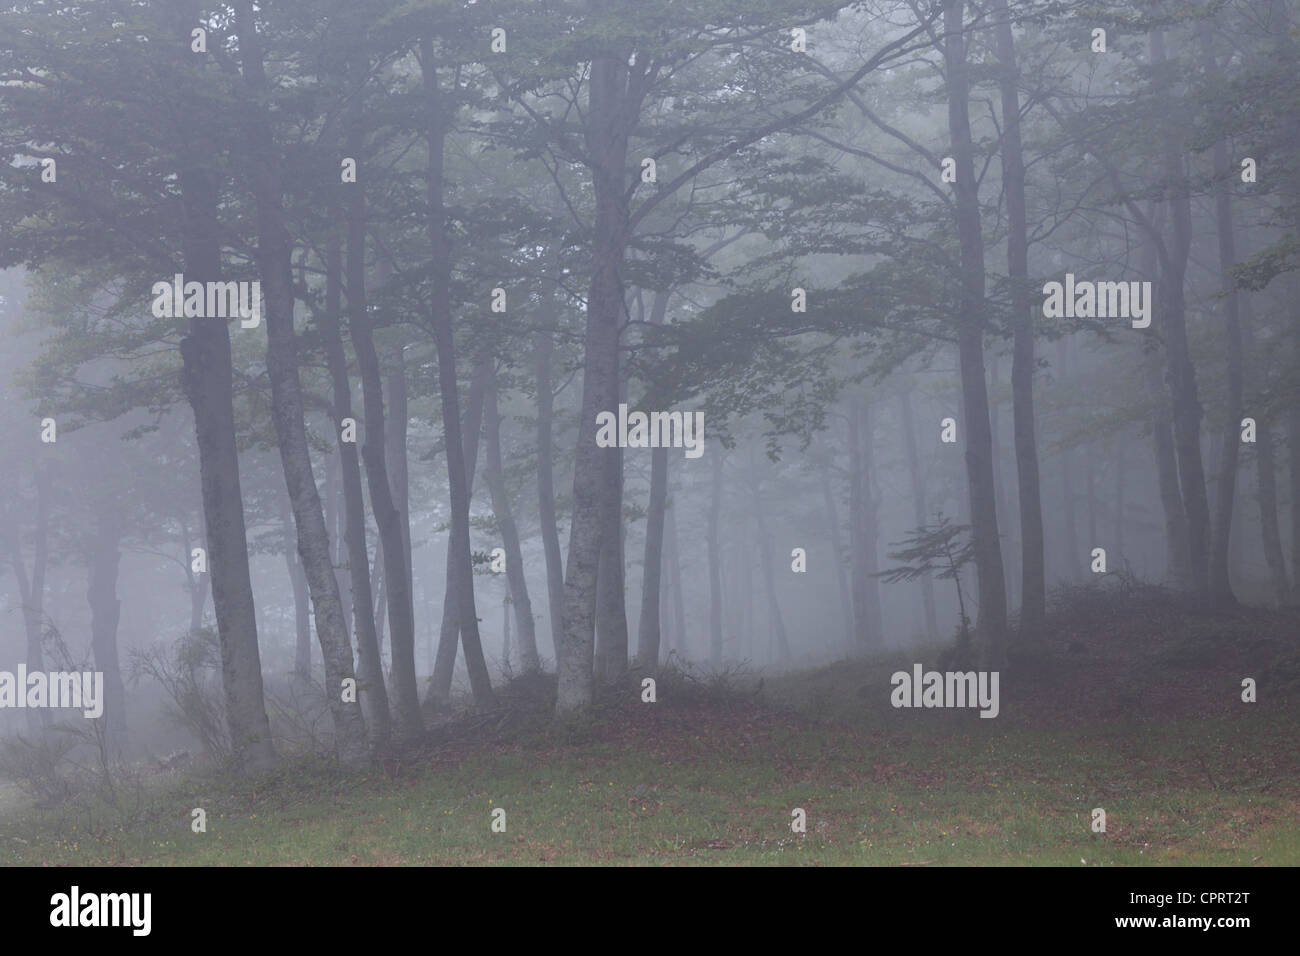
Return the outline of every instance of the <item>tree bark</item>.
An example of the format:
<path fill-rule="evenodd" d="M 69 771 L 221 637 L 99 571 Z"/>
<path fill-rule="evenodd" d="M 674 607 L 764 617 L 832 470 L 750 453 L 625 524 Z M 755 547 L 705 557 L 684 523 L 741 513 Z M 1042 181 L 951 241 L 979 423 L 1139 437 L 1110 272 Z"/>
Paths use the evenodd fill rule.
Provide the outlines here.
<path fill-rule="evenodd" d="M 1223 301 L 1226 369 L 1225 421 L 1223 430 L 1210 569 L 1209 594 L 1217 604 L 1231 606 L 1237 603 L 1232 591 L 1229 570 L 1229 551 L 1240 449 L 1240 425 L 1244 400 L 1243 339 L 1239 305 L 1240 297 L 1229 272 L 1237 261 L 1232 199 L 1229 181 L 1231 174 L 1226 141 L 1220 139 L 1213 146 L 1215 215 L 1219 265 L 1226 287 Z M 1211 82 L 1220 82 L 1222 77 L 1214 49 L 1213 26 L 1207 18 L 1197 24 L 1205 70 Z"/>
<path fill-rule="evenodd" d="M 428 229 L 433 261 L 431 310 L 438 363 L 439 390 L 441 398 L 452 518 L 448 567 L 454 570 L 454 608 L 475 704 L 482 707 L 492 705 L 494 696 L 481 645 L 474 590 L 469 517 L 471 492 L 460 418 L 454 331 L 450 295 L 451 263 L 451 243 L 443 197 L 445 144 L 450 120 L 438 83 L 431 39 L 424 37 L 420 42 L 422 79 L 429 112 L 427 130 L 428 152 L 428 175 L 426 193 L 428 208 Z M 443 668 L 447 691 L 440 696 L 444 701 L 449 691 L 455 656 L 453 642 L 450 667 Z M 443 692 L 436 666 L 434 695 Z M 440 646 L 437 663 L 441 665 L 445 657 Z"/>
<path fill-rule="evenodd" d="M 1199 400 L 1194 368 L 1190 356 L 1186 324 L 1185 277 L 1192 235 L 1190 185 L 1185 174 L 1183 153 L 1168 147 L 1163 153 L 1162 166 L 1173 234 L 1159 288 L 1163 311 L 1168 380 L 1172 401 L 1173 431 L 1180 487 L 1188 522 L 1188 538 L 1193 588 L 1200 590 L 1209 586 L 1210 521 L 1208 498 L 1200 442 L 1200 427 L 1203 411 Z M 1151 35 L 1152 62 L 1157 65 L 1167 61 L 1164 32 L 1156 29 Z"/>
<path fill-rule="evenodd" d="M 921 468 L 916 438 L 916 431 L 909 387 L 900 392 L 901 421 L 904 438 L 904 446 L 911 483 L 915 527 L 919 528 L 927 525 L 929 518 L 924 474 Z M 939 635 L 932 577 L 924 574 L 920 580 L 927 638 L 937 640 Z"/>
<path fill-rule="evenodd" d="M 98 519 L 90 556 L 87 593 L 91 616 L 91 644 L 96 669 L 103 674 L 103 693 L 105 732 L 110 749 L 120 754 L 126 748 L 128 740 L 125 710 L 125 693 L 119 660 L 118 633 L 121 606 L 117 594 L 121 531 L 110 515 L 102 514 Z"/>
<path fill-rule="evenodd" d="M 689 640 L 685 620 L 685 604 L 681 570 L 681 552 L 678 544 L 677 525 L 677 509 L 671 497 L 666 506 L 665 523 L 665 555 L 669 568 L 669 578 L 672 595 L 673 626 L 676 637 L 676 649 L 680 656 L 686 657 L 689 653 Z"/>
<path fill-rule="evenodd" d="M 1045 550 L 1033 390 L 1035 352 L 1032 293 L 1029 283 L 1025 173 L 1020 119 L 1019 76 L 1012 26 L 1006 0 L 992 0 L 992 16 L 997 23 L 996 34 L 997 53 L 1001 68 L 999 83 L 1003 123 L 1001 146 L 1003 185 L 1006 195 L 1008 223 L 1008 275 L 1011 285 L 1013 317 L 1013 365 L 1011 374 L 1021 542 L 1021 589 L 1020 630 L 1031 635 L 1041 628 L 1045 616 L 1046 600 Z"/>
<path fill-rule="evenodd" d="M 554 400 L 552 380 L 552 367 L 554 344 L 553 331 L 545 326 L 559 316 L 552 297 L 544 292 L 539 317 L 543 326 L 536 334 L 536 354 L 535 371 L 538 403 L 537 434 L 539 520 L 546 565 L 548 604 L 552 642 L 558 670 L 560 649 L 563 645 L 563 611 L 565 595 L 563 562 L 555 512 L 553 423 L 554 415 Z"/>
<path fill-rule="evenodd" d="M 775 546 L 764 516 L 765 511 L 756 485 L 755 492 L 755 514 L 759 539 L 760 560 L 765 588 L 767 592 L 771 628 L 776 644 L 777 662 L 782 665 L 788 665 L 790 658 L 790 650 L 787 631 L 777 594 L 775 567 L 773 552 Z"/>
<path fill-rule="evenodd" d="M 424 733 L 414 661 L 414 619 L 407 546 L 410 530 L 404 530 L 404 516 L 395 503 L 388 469 L 382 372 L 373 337 L 373 320 L 367 307 L 365 250 L 366 228 L 366 201 L 362 179 L 350 185 L 347 217 L 346 285 L 349 327 L 362 383 L 365 419 L 364 438 L 361 449 L 372 511 L 376 523 L 384 560 L 386 608 L 390 635 L 392 705 L 399 744 L 411 744 Z M 361 94 L 355 91 L 349 116 L 348 145 L 351 156 L 360 157 L 365 149 Z"/>
<path fill-rule="evenodd" d="M 861 477 L 863 483 L 861 545 L 862 573 L 865 584 L 867 618 L 865 635 L 867 650 L 878 650 L 883 647 L 884 635 L 880 582 L 876 575 L 879 570 L 878 543 L 878 522 L 879 504 L 875 481 L 876 473 L 874 453 L 875 439 L 870 407 L 864 403 L 861 407 L 860 421 L 863 435 L 862 451 L 863 471 Z"/>
<path fill-rule="evenodd" d="M 227 323 L 195 316 L 189 320 L 189 332 L 180 342 L 182 388 L 194 415 L 209 573 L 222 663 L 222 685 L 229 731 L 236 758 L 242 768 L 253 773 L 271 768 L 276 762 L 265 705 L 256 617 L 249 566 L 234 417 L 232 349 Z M 183 256 L 186 281 L 220 281 L 222 271 L 217 181 L 207 165 L 206 135 L 199 130 L 185 154 L 180 178 L 183 212 Z"/>
<path fill-rule="evenodd" d="M 614 447 L 605 462 L 606 474 L 601 509 L 601 547 L 598 562 L 597 589 L 595 667 L 599 679 L 608 684 L 616 684 L 628 671 L 629 639 L 625 595 L 626 591 L 624 533 L 621 508 L 623 493 L 623 449 Z M 619 394 L 620 402 L 626 395 Z"/>
<path fill-rule="evenodd" d="M 832 460 L 828 460 L 826 468 L 822 470 L 820 484 L 832 548 L 834 566 L 843 622 L 843 635 L 850 653 L 854 648 L 854 626 L 853 607 L 848 578 L 845 572 L 845 560 L 851 556 L 844 549 L 838 520 L 838 516 L 831 485 L 831 468 Z"/>
<path fill-rule="evenodd" d="M 653 674 L 658 670 L 661 642 L 661 590 L 664 532 L 666 512 L 668 475 L 668 450 L 664 448 L 651 449 L 651 470 L 644 552 L 644 564 L 636 662 L 638 670 Z"/>
<path fill-rule="evenodd" d="M 1269 570 L 1274 606 L 1279 606 L 1286 602 L 1289 588 L 1286 563 L 1281 541 L 1278 508 L 1276 469 L 1277 462 L 1271 421 L 1262 415 L 1256 415 L 1256 467 L 1258 502 L 1263 550 Z M 1261 367 L 1254 335 L 1253 313 L 1250 296 L 1243 296 L 1241 303 L 1241 319 L 1243 338 L 1244 364 L 1248 369 Z M 1252 380 L 1251 387 L 1252 396 L 1258 396 L 1259 390 Z"/>
<path fill-rule="evenodd" d="M 616 410 L 618 392 L 618 343 L 623 294 L 620 272 L 630 228 L 626 176 L 628 140 L 630 127 L 628 49 L 605 47 L 594 52 L 590 70 L 586 142 L 592 173 L 595 204 L 591 280 L 587 298 L 583 388 L 574 472 L 573 511 L 565 573 L 564 633 L 559 658 L 557 712 L 561 714 L 588 708 L 594 691 L 594 659 L 596 592 L 605 500 L 614 471 L 608 463 L 616 450 L 596 446 L 597 413 Z"/>
<path fill-rule="evenodd" d="M 283 538 L 283 552 L 293 600 L 295 629 L 295 655 L 294 676 L 301 680 L 310 680 L 310 642 L 309 601 L 305 579 L 296 552 L 293 525 L 287 500 L 283 498 L 280 513 Z"/>
<path fill-rule="evenodd" d="M 506 558 L 506 572 L 509 591 L 509 604 L 513 604 L 516 620 L 521 667 L 526 674 L 540 669 L 530 596 L 528 592 L 519 533 L 513 515 L 506 485 L 501 445 L 499 408 L 496 375 L 493 371 L 489 377 L 485 399 L 485 421 L 486 457 L 485 480 L 488 485 Z"/>
<path fill-rule="evenodd" d="M 1002 668 L 1008 615 L 996 509 L 989 407 L 983 351 L 985 316 L 985 265 L 969 115 L 970 86 L 963 22 L 964 0 L 945 0 L 943 53 L 947 72 L 948 116 L 957 180 L 954 187 L 961 255 L 961 298 L 958 337 L 966 444 L 965 450 L 979 599 L 979 616 L 976 630 L 983 662 L 990 670 Z"/>
<path fill-rule="evenodd" d="M 709 571 L 709 588 L 710 664 L 716 670 L 721 666 L 723 643 L 723 619 L 721 573 L 721 551 L 719 528 L 722 503 L 722 475 L 723 471 L 722 450 L 719 446 L 712 449 L 711 476 L 711 493 L 708 512 L 706 537 Z"/>
<path fill-rule="evenodd" d="M 363 488 L 357 443 L 342 441 L 344 419 L 353 417 L 346 357 L 341 331 L 343 259 L 341 240 L 336 230 L 331 230 L 327 243 L 325 309 L 317 318 L 332 385 L 330 413 L 335 427 L 343 498 L 341 517 L 343 524 L 342 542 L 346 552 L 353 631 L 356 638 L 358 697 L 369 730 L 371 747 L 378 753 L 386 749 L 391 732 L 391 719 L 375 623 L 375 611 L 369 565 Z"/>
<path fill-rule="evenodd" d="M 455 556 L 453 537 L 449 535 L 446 560 L 445 595 L 433 676 L 427 705 L 436 707 L 445 705 L 450 696 L 460 635 L 457 598 L 459 591 L 461 574 L 465 570 Z M 484 408 L 487 377 L 491 369 L 487 359 L 477 361 L 471 373 L 464 424 L 461 432 L 466 473 L 466 496 L 472 498 Z M 469 569 L 472 587 L 472 564 Z"/>
<path fill-rule="evenodd" d="M 335 743 L 340 761 L 349 766 L 365 762 L 367 754 L 365 723 L 360 708 L 342 700 L 342 681 L 355 679 L 352 654 L 329 553 L 329 541 L 306 438 L 303 397 L 296 352 L 290 237 L 284 225 L 278 153 L 265 105 L 269 87 L 265 76 L 260 41 L 255 28 L 249 0 L 235 0 L 236 27 L 245 83 L 252 102 L 245 109 L 252 189 L 257 209 L 257 263 L 266 303 L 267 369 L 271 387 L 272 417 L 297 529 L 298 548 L 310 589 L 325 670 L 325 684 L 335 731 Z"/>

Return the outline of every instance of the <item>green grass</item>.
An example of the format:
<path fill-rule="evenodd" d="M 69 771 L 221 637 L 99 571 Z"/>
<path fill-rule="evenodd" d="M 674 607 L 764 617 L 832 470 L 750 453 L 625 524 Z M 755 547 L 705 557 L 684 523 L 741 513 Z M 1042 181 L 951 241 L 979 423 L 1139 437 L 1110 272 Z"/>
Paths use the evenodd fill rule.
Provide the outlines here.
<path fill-rule="evenodd" d="M 767 683 L 761 700 L 674 699 L 674 687 L 663 686 L 658 704 L 623 706 L 577 735 L 535 728 L 508 741 L 466 743 L 393 773 L 344 774 L 318 763 L 289 762 L 278 774 L 251 782 L 188 777 L 154 788 L 120 808 L 13 809 L 0 819 L 0 855 L 13 864 L 255 865 L 488 864 L 856 864 L 895 865 L 1300 864 L 1300 761 L 1295 746 L 1300 725 L 1293 708 L 1253 704 L 1199 719 L 1136 723 L 1128 718 L 1071 722 L 1066 714 L 1048 731 L 1016 719 L 1012 696 L 1003 692 L 1004 720 L 975 720 L 972 713 L 884 710 L 855 691 L 889 668 L 852 664 Z M 1107 812 L 1107 833 L 1090 832 L 1090 810 L 1100 805 Z M 207 833 L 190 832 L 193 807 L 207 810 Z M 791 810 L 806 809 L 807 834 L 791 833 Z M 506 809 L 507 832 L 491 832 L 491 811 Z"/>

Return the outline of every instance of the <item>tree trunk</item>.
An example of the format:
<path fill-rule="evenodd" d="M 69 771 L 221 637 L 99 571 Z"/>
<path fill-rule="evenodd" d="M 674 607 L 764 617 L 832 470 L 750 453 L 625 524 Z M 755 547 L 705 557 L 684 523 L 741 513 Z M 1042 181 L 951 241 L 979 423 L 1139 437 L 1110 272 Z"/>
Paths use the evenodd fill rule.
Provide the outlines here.
<path fill-rule="evenodd" d="M 402 533 L 406 572 L 406 585 L 412 612 L 415 606 L 413 564 L 410 523 L 409 496 L 409 473 L 407 440 L 409 421 L 409 408 L 405 360 L 405 347 L 395 348 L 387 379 L 387 392 L 390 406 L 386 421 L 387 434 L 385 444 L 389 481 L 395 506 L 399 516 L 399 527 Z M 414 642 L 414 623 L 412 631 Z"/>
<path fill-rule="evenodd" d="M 456 557 L 454 536 L 449 535 L 446 560 L 445 595 L 437 649 L 429 699 L 425 704 L 436 707 L 445 705 L 449 698 L 454 674 L 460 630 L 457 599 L 463 567 Z M 466 497 L 472 499 L 488 376 L 491 370 L 489 359 L 476 362 L 471 374 L 464 425 L 461 431 L 466 475 Z M 472 563 L 469 570 L 472 585 Z"/>
<path fill-rule="evenodd" d="M 495 371 L 489 376 L 485 404 L 485 421 L 486 457 L 485 480 L 489 488 L 493 507 L 506 556 L 506 572 L 509 591 L 509 604 L 513 604 L 516 618 L 521 667 L 526 674 L 540 669 L 535 633 L 535 627 L 527 585 L 519 533 L 513 516 L 506 485 L 501 444 L 497 385 Z"/>
<path fill-rule="evenodd" d="M 448 565 L 454 576 L 454 608 L 475 703 L 480 706 L 490 706 L 494 697 L 479 634 L 474 589 L 469 517 L 471 493 L 464 441 L 461 432 L 454 332 L 450 295 L 451 263 L 451 243 L 443 198 L 445 143 L 450 121 L 438 84 L 431 40 L 425 36 L 420 43 L 423 84 L 429 110 L 427 133 L 429 160 L 427 188 L 428 228 L 432 254 L 432 318 L 437 353 L 452 519 Z M 434 693 L 444 700 L 449 693 L 455 655 L 453 643 L 449 665 L 445 669 L 446 692 L 442 692 L 436 666 Z M 444 655 L 440 645 L 437 664 L 443 664 Z"/>
<path fill-rule="evenodd" d="M 93 541 L 89 567 L 87 596 L 91 614 L 91 641 L 95 668 L 103 674 L 103 716 L 106 738 L 110 749 L 119 753 L 128 745 L 125 709 L 125 691 L 120 667 L 117 636 L 120 617 L 120 603 L 117 592 L 121 531 L 114 524 L 111 516 L 101 514 Z"/>
<path fill-rule="evenodd" d="M 563 645 L 563 612 L 565 593 L 563 562 L 555 512 L 553 431 L 554 401 L 552 381 L 553 331 L 547 325 L 559 316 L 553 297 L 544 293 L 539 318 L 543 326 L 536 334 L 536 357 L 535 370 L 538 402 L 537 435 L 539 520 L 546 565 L 548 604 L 552 642 L 558 669 L 560 649 Z"/>
<path fill-rule="evenodd" d="M 985 265 L 969 115 L 969 79 L 963 27 L 963 0 L 945 0 L 943 52 L 947 71 L 948 117 L 957 178 L 954 188 L 961 253 L 962 282 L 958 337 L 966 444 L 965 450 L 979 599 L 979 618 L 977 626 L 983 664 L 992 670 L 1002 668 L 1007 622 L 1006 593 L 996 510 L 988 397 L 983 354 L 985 315 Z"/>
<path fill-rule="evenodd" d="M 503 632 L 502 659 L 504 669 L 509 673 L 512 647 L 512 640 L 510 620 L 510 609 L 511 599 L 509 589 L 503 594 L 502 603 L 502 628 Z"/>
<path fill-rule="evenodd" d="M 1286 563 L 1281 541 L 1278 508 L 1276 472 L 1277 464 L 1271 421 L 1259 414 L 1256 418 L 1256 464 L 1258 499 L 1263 550 L 1270 574 L 1270 581 L 1275 607 L 1286 602 L 1289 590 Z M 1253 332 L 1253 315 L 1250 296 L 1242 296 L 1241 313 L 1244 355 L 1253 361 L 1243 362 L 1248 369 L 1261 368 Z M 1259 390 L 1252 381 L 1251 396 L 1258 396 Z"/>
<path fill-rule="evenodd" d="M 404 530 L 404 515 L 396 506 L 388 472 L 385 411 L 381 368 L 373 337 L 373 321 L 367 309 L 365 251 L 366 225 L 366 203 L 362 181 L 352 184 L 347 212 L 347 232 L 346 281 L 349 327 L 362 383 L 365 418 L 364 439 L 361 449 L 372 511 L 376 523 L 384 560 L 386 608 L 390 634 L 392 706 L 399 743 L 407 744 L 417 741 L 424 731 L 414 661 L 414 621 L 407 548 L 410 533 Z M 360 157 L 365 149 L 360 90 L 353 95 L 348 136 L 349 155 Z"/>
<path fill-rule="evenodd" d="M 1210 561 L 1209 594 L 1220 605 L 1233 605 L 1237 603 L 1232 591 L 1229 573 L 1229 548 L 1241 441 L 1239 431 L 1244 401 L 1243 339 L 1239 307 L 1239 296 L 1229 272 L 1237 262 L 1232 198 L 1229 179 L 1231 175 L 1226 141 L 1219 139 L 1213 147 L 1215 213 L 1219 267 L 1226 285 L 1224 303 L 1226 379 L 1226 416 L 1222 438 L 1215 520 Z M 1221 81 L 1221 74 L 1214 51 L 1213 25 L 1203 18 L 1198 25 L 1206 73 L 1212 82 Z"/>
<path fill-rule="evenodd" d="M 1008 233 L 1008 276 L 1011 283 L 1013 347 L 1012 388 L 1021 549 L 1021 588 L 1020 631 L 1032 635 L 1042 627 L 1046 605 L 1045 550 L 1033 390 L 1035 355 L 1032 291 L 1029 284 L 1027 215 L 1018 83 L 1019 75 L 1012 27 L 1006 0 L 993 0 L 992 15 L 997 24 L 996 39 L 1000 71 L 999 82 L 1003 123 L 1001 149 L 1003 184 L 1007 199 Z"/>
<path fill-rule="evenodd" d="M 722 505 L 722 450 L 720 446 L 712 448 L 711 494 L 707 519 L 707 530 L 706 534 L 709 572 L 709 586 L 710 664 L 716 671 L 721 665 L 723 642 L 723 618 L 721 576 L 721 550 L 719 534 L 720 517 Z"/>
<path fill-rule="evenodd" d="M 788 665 L 790 658 L 790 651 L 787 631 L 777 595 L 776 580 L 773 552 L 775 546 L 764 518 L 764 506 L 755 489 L 755 515 L 757 523 L 761 564 L 765 588 L 767 592 L 771 629 L 776 642 L 777 660 L 781 665 Z"/>
<path fill-rule="evenodd" d="M 271 412 L 297 530 L 298 548 L 310 590 L 325 669 L 325 685 L 333 719 L 338 757 L 347 766 L 365 762 L 367 750 L 365 723 L 360 708 L 342 700 L 343 681 L 354 679 L 353 659 L 329 552 L 329 541 L 306 438 L 303 397 L 296 352 L 290 237 L 284 225 L 278 154 L 265 104 L 269 86 L 264 72 L 260 41 L 255 28 L 249 0 L 235 0 L 236 27 L 245 83 L 252 102 L 245 107 L 252 190 L 257 210 L 257 262 L 266 304 L 267 370 L 271 388 Z"/>
<path fill-rule="evenodd" d="M 180 342 L 182 388 L 194 415 L 209 573 L 222 662 L 222 685 L 230 736 L 237 760 L 246 771 L 268 770 L 276 761 L 265 704 L 238 463 L 233 402 L 233 374 L 231 345 L 228 323 L 197 317 L 189 319 L 189 332 Z M 181 174 L 184 273 L 188 281 L 220 281 L 222 271 L 217 183 L 207 166 L 203 133 L 191 142 Z"/>
<path fill-rule="evenodd" d="M 603 48 L 594 52 L 590 70 L 586 141 L 591 163 L 595 205 L 594 229 L 592 236 L 592 275 L 587 301 L 582 404 L 574 469 L 573 511 L 565 573 L 564 633 L 559 658 L 557 713 L 586 709 L 593 696 L 596 589 L 605 503 L 614 470 L 608 463 L 616 450 L 596 446 L 597 413 L 615 411 L 618 393 L 618 337 L 623 295 L 620 273 L 630 229 L 626 175 L 629 123 L 628 84 L 628 50 Z"/>
<path fill-rule="evenodd" d="M 283 540 L 283 552 L 293 600 L 295 628 L 295 655 L 294 676 L 301 680 L 309 680 L 311 675 L 309 603 L 305 579 L 296 552 L 293 527 L 287 499 L 282 499 L 280 512 Z"/>
<path fill-rule="evenodd" d="M 629 648 L 628 624 L 625 599 L 626 591 L 626 567 L 622 505 L 624 478 L 624 450 L 615 447 L 606 459 L 606 482 L 601 507 L 601 549 L 598 563 L 597 588 L 595 666 L 597 677 L 608 684 L 616 684 L 627 673 Z M 619 370 L 618 402 L 627 402 L 626 383 Z"/>
<path fill-rule="evenodd" d="M 854 648 L 854 626 L 853 607 L 848 578 L 845 572 L 845 561 L 851 556 L 844 549 L 838 522 L 838 516 L 831 485 L 831 476 L 830 469 L 832 462 L 828 460 L 826 468 L 821 471 L 821 488 L 832 548 L 832 558 L 834 566 L 843 622 L 843 633 L 850 653 Z"/>
<path fill-rule="evenodd" d="M 657 673 L 661 648 L 661 593 L 664 528 L 667 501 L 668 465 L 667 448 L 651 449 L 651 477 L 647 508 L 642 587 L 642 598 L 637 636 L 638 642 L 636 661 L 639 669 L 648 673 Z M 655 327 L 661 326 L 665 320 L 670 292 L 657 291 L 650 311 L 649 324 Z"/>
<path fill-rule="evenodd" d="M 859 590 L 858 604 L 860 613 L 856 629 L 856 637 L 861 651 L 877 650 L 883 645 L 883 629 L 879 580 L 875 575 L 879 569 L 876 518 L 877 507 L 873 489 L 874 463 L 873 432 L 868 408 L 860 398 L 852 399 L 850 417 L 850 458 L 856 462 L 850 480 L 855 483 L 857 491 L 853 497 L 856 507 L 850 517 L 853 539 L 853 579 Z"/>
<path fill-rule="evenodd" d="M 924 473 L 921 468 L 916 438 L 916 433 L 909 386 L 900 393 L 902 427 L 907 465 L 910 474 L 915 526 L 919 528 L 926 525 L 929 519 Z M 932 577 L 923 574 L 920 581 L 925 618 L 926 634 L 929 639 L 936 640 L 939 635 Z M 1019 443 L 1016 450 L 1019 455 Z"/>
<path fill-rule="evenodd" d="M 1125 556 L 1125 511 L 1127 446 L 1122 436 L 1116 438 L 1115 455 L 1115 484 L 1112 543 L 1116 558 L 1122 561 Z"/>
<path fill-rule="evenodd" d="M 1163 331 L 1166 347 L 1168 380 L 1172 401 L 1173 431 L 1180 487 L 1188 522 L 1188 537 L 1193 588 L 1201 591 L 1209 586 L 1210 525 L 1208 500 L 1200 442 L 1200 426 L 1203 413 L 1188 344 L 1184 285 L 1192 235 L 1190 188 L 1185 171 L 1183 154 L 1176 149 L 1165 149 L 1162 164 L 1173 232 L 1172 241 L 1159 288 L 1159 301 L 1163 302 Z M 1166 61 L 1164 33 L 1157 29 L 1151 33 L 1152 62 L 1158 65 Z"/>
<path fill-rule="evenodd" d="M 666 506 L 665 523 L 665 555 L 669 568 L 670 587 L 672 594 L 673 627 L 676 635 L 676 648 L 680 656 L 685 657 L 689 655 L 689 640 L 685 620 L 685 603 L 681 570 L 681 554 L 678 542 L 677 525 L 677 509 L 671 498 Z"/>
<path fill-rule="evenodd" d="M 342 245 L 337 230 L 331 230 L 327 243 L 325 310 L 317 318 L 332 385 L 330 412 L 336 432 L 343 505 L 340 516 L 343 522 L 342 543 L 346 551 L 353 632 L 356 638 L 358 697 L 369 730 L 371 746 L 377 753 L 387 746 L 391 731 L 391 719 L 375 623 L 375 610 L 370 573 L 361 467 L 356 443 L 342 441 L 342 421 L 353 416 L 346 356 L 341 331 L 341 300 L 343 269 Z M 344 563 L 340 552 L 338 564 Z"/>
<path fill-rule="evenodd" d="M 1074 485 L 1074 473 L 1073 462 L 1075 448 L 1064 445 L 1059 454 L 1062 482 L 1062 502 L 1061 506 L 1064 577 L 1066 581 L 1077 581 L 1082 574 L 1081 552 L 1078 536 L 1077 497 Z M 1058 381 L 1063 384 L 1069 379 L 1071 372 L 1069 358 L 1070 341 L 1067 335 L 1057 341 Z"/>
<path fill-rule="evenodd" d="M 651 470 L 644 552 L 644 564 L 636 662 L 638 670 L 653 674 L 658 670 L 661 641 L 661 588 L 668 477 L 668 450 L 664 448 L 651 449 Z"/>
<path fill-rule="evenodd" d="M 1160 368 L 1160 351 L 1153 345 L 1144 349 L 1143 368 L 1147 389 L 1152 399 L 1153 413 L 1152 425 L 1153 443 L 1159 491 L 1166 528 L 1167 575 L 1176 586 L 1183 589 L 1190 587 L 1191 575 L 1187 517 L 1178 480 L 1171 411 L 1165 397 Z M 1141 277 L 1155 276 L 1158 253 L 1153 237 L 1144 235 L 1140 251 L 1139 273 Z M 1157 231 L 1162 227 L 1164 206 L 1152 203 L 1147 214 Z"/>

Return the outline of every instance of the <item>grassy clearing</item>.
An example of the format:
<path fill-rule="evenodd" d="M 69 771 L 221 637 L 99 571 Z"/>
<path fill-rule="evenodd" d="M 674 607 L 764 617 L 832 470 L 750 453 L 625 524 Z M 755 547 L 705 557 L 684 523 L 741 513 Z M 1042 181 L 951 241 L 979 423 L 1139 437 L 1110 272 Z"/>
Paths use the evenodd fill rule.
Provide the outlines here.
<path fill-rule="evenodd" d="M 1094 648 L 1031 660 L 1002 691 L 1002 717 L 981 721 L 973 712 L 895 711 L 888 706 L 888 674 L 907 658 L 848 663 L 751 685 L 704 689 L 676 678 L 661 681 L 658 704 L 640 704 L 633 692 L 586 725 L 563 728 L 528 718 L 489 739 L 447 736 L 440 749 L 414 763 L 347 776 L 322 763 L 293 762 L 271 777 L 240 781 L 191 775 L 141 793 L 129 808 L 8 809 L 0 818 L 0 858 L 14 864 L 198 865 L 571 864 L 834 864 L 904 865 L 1300 864 L 1300 711 L 1294 697 L 1262 695 L 1259 704 L 1241 704 L 1236 679 L 1243 666 L 1258 666 L 1264 690 L 1288 667 L 1288 643 L 1273 644 L 1256 619 L 1241 634 L 1271 655 L 1245 664 L 1233 654 L 1208 655 L 1193 668 L 1168 666 L 1171 641 L 1202 641 L 1205 621 L 1165 641 L 1131 642 L 1121 680 L 1110 668 L 1081 665 Z M 207 833 L 190 832 L 190 810 L 207 809 Z M 791 809 L 807 810 L 807 834 L 791 833 Z M 1090 832 L 1093 807 L 1107 810 L 1107 833 Z M 491 810 L 506 809 L 507 833 L 490 832 Z"/>

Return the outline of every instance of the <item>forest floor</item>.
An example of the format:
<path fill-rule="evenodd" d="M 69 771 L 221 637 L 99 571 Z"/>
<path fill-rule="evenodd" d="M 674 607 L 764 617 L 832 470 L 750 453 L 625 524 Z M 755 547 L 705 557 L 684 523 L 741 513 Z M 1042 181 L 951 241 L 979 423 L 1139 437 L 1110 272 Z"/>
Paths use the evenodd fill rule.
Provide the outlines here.
<path fill-rule="evenodd" d="M 557 726 L 543 717 L 554 678 L 504 688 L 507 708 L 498 715 L 458 718 L 435 729 L 428 752 L 411 761 L 346 775 L 320 761 L 294 760 L 257 781 L 190 772 L 109 803 L 80 800 L 57 808 L 12 807 L 0 814 L 0 862 L 29 865 L 750 864 L 917 865 L 1300 864 L 1300 619 L 1294 611 L 1189 612 L 1157 592 L 1081 592 L 1062 595 L 1042 643 L 1017 650 L 1000 686 L 1000 716 L 981 720 L 975 711 L 895 709 L 889 705 L 890 674 L 919 660 L 934 668 L 939 650 L 899 652 L 778 677 L 737 674 L 707 679 L 672 672 L 659 679 L 656 704 L 641 703 L 639 685 L 580 725 Z M 1257 680 L 1258 703 L 1241 702 L 1243 677 Z M 206 809 L 206 833 L 191 832 L 191 809 Z M 1091 832 L 1091 813 L 1098 806 L 1106 811 L 1106 832 Z M 791 832 L 792 809 L 806 810 L 806 834 Z M 495 808 L 506 811 L 506 832 L 490 828 Z"/>

